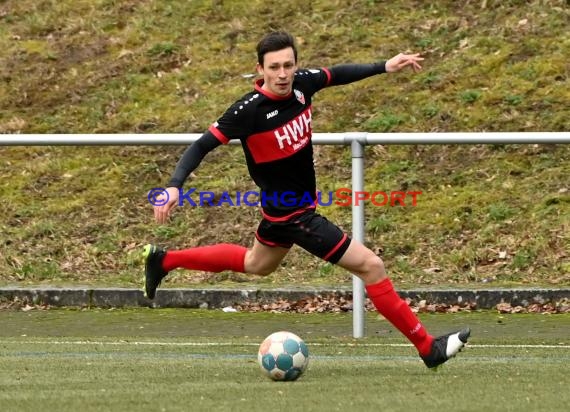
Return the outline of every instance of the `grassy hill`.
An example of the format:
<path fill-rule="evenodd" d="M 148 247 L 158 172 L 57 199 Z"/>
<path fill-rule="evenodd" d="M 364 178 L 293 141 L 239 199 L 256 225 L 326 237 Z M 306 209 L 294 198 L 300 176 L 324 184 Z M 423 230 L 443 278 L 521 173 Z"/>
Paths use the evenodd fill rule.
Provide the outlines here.
<path fill-rule="evenodd" d="M 403 51 L 421 52 L 426 59 L 423 72 L 379 76 L 351 85 L 323 90 L 316 96 L 313 124 L 315 132 L 367 131 L 372 132 L 403 132 L 570 131 L 569 5 L 567 1 L 400 1 L 227 1 L 0 0 L 0 133 L 201 133 L 237 98 L 252 88 L 256 41 L 270 29 L 287 29 L 299 39 L 299 65 L 309 67 L 384 59 Z M 366 190 L 422 190 L 417 207 L 366 207 L 367 244 L 383 256 L 389 272 L 400 287 L 423 285 L 501 286 L 506 285 L 570 285 L 570 148 L 566 145 L 379 146 L 366 148 Z M 146 195 L 150 188 L 164 185 L 184 148 L 175 146 L 154 147 L 0 147 L 0 194 L 3 212 L 0 221 L 0 284 L 53 284 L 136 285 L 142 272 L 136 255 L 141 245 L 153 241 L 175 249 L 224 241 L 250 245 L 260 214 L 252 207 L 179 208 L 170 225 L 155 225 Z M 293 248 L 280 270 L 264 279 L 229 273 L 176 272 L 166 284 L 178 286 L 256 282 L 265 286 L 291 284 L 350 284 L 350 275 Z M 208 156 L 187 186 L 219 192 L 253 189 L 239 147 L 222 147 Z M 350 154 L 347 148 L 317 146 L 316 161 L 320 190 L 327 191 L 350 185 Z M 350 231 L 350 208 L 324 207 L 320 212 Z"/>

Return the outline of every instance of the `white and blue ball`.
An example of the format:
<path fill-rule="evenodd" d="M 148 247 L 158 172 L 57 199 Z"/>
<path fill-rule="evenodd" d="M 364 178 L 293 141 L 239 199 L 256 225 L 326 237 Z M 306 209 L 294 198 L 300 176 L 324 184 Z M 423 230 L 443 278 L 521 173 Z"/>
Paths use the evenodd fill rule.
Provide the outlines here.
<path fill-rule="evenodd" d="M 271 334 L 260 345 L 258 353 L 258 361 L 261 368 L 265 375 L 274 380 L 279 381 L 292 381 L 301 376 L 308 366 L 309 356 L 307 345 L 300 337 L 290 332 L 282 331 Z"/>

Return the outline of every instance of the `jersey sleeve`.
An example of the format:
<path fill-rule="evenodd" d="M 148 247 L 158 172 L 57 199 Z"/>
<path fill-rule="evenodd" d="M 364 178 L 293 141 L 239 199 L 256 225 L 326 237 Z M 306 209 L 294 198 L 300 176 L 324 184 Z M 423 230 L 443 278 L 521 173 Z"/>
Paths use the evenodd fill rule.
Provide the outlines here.
<path fill-rule="evenodd" d="M 258 95 L 250 96 L 252 97 L 240 99 L 227 109 L 225 113 L 215 122 L 209 127 L 208 131 L 212 133 L 221 143 L 226 144 L 233 139 L 241 139 L 245 138 L 252 133 L 254 114 L 253 116 L 254 106 L 252 103 Z"/>
<path fill-rule="evenodd" d="M 300 83 L 304 85 L 306 91 L 310 93 L 311 95 L 326 87 L 330 85 L 331 81 L 331 74 L 329 68 L 324 68 L 312 69 L 301 69 L 296 72 L 295 76 L 296 76 L 295 80 Z"/>
<path fill-rule="evenodd" d="M 184 153 L 177 164 L 174 172 L 170 180 L 167 185 L 167 187 L 177 187 L 181 188 L 191 172 L 197 168 L 205 156 L 221 144 L 219 140 L 208 131 L 206 131 L 197 141 L 189 146 Z"/>
<path fill-rule="evenodd" d="M 386 61 L 380 61 L 380 62 L 364 64 L 343 64 L 334 66 L 328 69 L 331 76 L 329 84 L 330 86 L 347 84 L 354 82 L 379 74 L 386 73 Z"/>
<path fill-rule="evenodd" d="M 313 94 L 325 87 L 347 84 L 361 80 L 374 75 L 381 74 L 386 72 L 385 65 L 385 61 L 367 64 L 346 64 L 336 65 L 328 68 L 324 67 L 319 69 L 307 69 L 299 70 L 296 74 L 296 80 L 305 84 L 305 87 Z"/>

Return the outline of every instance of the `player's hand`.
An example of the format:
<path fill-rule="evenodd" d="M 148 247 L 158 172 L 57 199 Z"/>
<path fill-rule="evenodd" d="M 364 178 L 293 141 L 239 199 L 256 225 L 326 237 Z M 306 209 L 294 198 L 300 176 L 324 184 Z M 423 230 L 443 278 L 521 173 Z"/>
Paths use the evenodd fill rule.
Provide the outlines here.
<path fill-rule="evenodd" d="M 163 195 L 157 197 L 157 205 L 154 206 L 154 214 L 155 220 L 159 223 L 166 223 L 174 207 L 178 205 L 180 193 L 178 187 L 167 187 Z M 159 200 L 165 200 L 163 202 Z M 161 198 L 164 197 L 164 199 Z"/>
<path fill-rule="evenodd" d="M 399 71 L 408 66 L 410 66 L 415 73 L 421 71 L 422 67 L 419 63 L 425 59 L 418 53 L 414 54 L 405 54 L 401 53 L 389 59 L 386 63 L 386 71 L 390 73 Z"/>

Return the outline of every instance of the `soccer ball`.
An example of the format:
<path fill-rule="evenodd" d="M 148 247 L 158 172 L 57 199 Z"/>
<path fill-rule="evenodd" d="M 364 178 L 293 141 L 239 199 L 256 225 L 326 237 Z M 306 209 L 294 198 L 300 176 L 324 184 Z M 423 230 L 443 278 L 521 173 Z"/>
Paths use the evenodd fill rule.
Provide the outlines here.
<path fill-rule="evenodd" d="M 292 381 L 297 379 L 307 368 L 309 357 L 307 346 L 301 338 L 291 332 L 281 331 L 270 335 L 261 343 L 258 353 L 258 361 L 261 368 L 265 375 L 274 380 L 279 381 Z"/>

